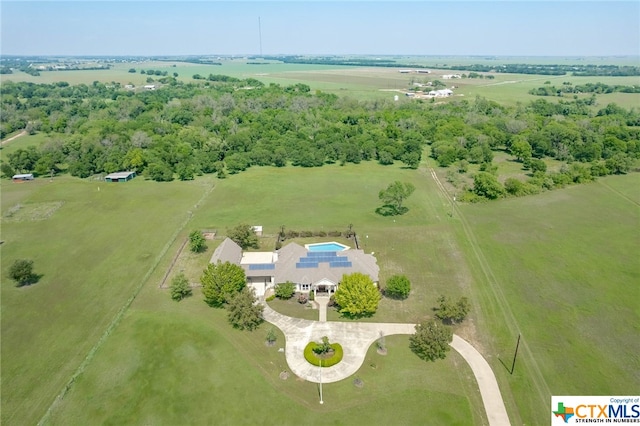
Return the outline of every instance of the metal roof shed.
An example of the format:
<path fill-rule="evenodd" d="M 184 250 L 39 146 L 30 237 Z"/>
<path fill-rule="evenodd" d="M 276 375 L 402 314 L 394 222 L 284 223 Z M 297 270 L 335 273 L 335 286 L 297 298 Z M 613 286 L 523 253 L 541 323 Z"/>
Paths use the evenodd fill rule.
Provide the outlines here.
<path fill-rule="evenodd" d="M 105 181 L 110 182 L 124 182 L 128 181 L 132 179 L 137 175 L 134 171 L 127 171 L 125 172 L 120 172 L 112 173 L 108 175 L 105 177 Z"/>

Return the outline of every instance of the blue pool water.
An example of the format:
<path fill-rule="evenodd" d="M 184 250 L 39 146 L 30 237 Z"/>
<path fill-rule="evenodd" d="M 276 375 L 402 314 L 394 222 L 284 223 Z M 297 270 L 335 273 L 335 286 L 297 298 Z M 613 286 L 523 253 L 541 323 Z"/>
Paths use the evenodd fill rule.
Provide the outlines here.
<path fill-rule="evenodd" d="M 333 242 L 329 242 L 327 243 L 321 243 L 311 244 L 305 245 L 309 252 L 330 251 L 334 251 L 332 252 L 348 250 L 348 246 Z"/>

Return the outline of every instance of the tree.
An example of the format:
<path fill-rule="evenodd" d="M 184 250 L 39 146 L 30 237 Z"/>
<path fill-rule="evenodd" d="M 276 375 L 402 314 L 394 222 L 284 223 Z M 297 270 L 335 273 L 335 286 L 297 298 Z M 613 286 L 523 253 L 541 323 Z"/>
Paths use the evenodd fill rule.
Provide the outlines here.
<path fill-rule="evenodd" d="M 195 253 L 199 253 L 205 250 L 207 246 L 206 245 L 206 241 L 204 237 L 200 231 L 194 229 L 189 235 L 190 246 L 190 250 Z"/>
<path fill-rule="evenodd" d="M 255 231 L 251 225 L 244 224 L 240 224 L 234 228 L 227 230 L 228 237 L 242 247 L 243 251 L 249 248 L 259 248 L 258 238 Z"/>
<path fill-rule="evenodd" d="M 219 262 L 216 264 L 209 264 L 201 276 L 202 290 L 205 297 L 205 301 L 209 306 L 216 307 L 220 307 L 229 300 L 231 296 L 240 291 L 246 286 L 246 279 L 244 271 L 240 266 L 227 262 L 223 263 Z"/>
<path fill-rule="evenodd" d="M 251 331 L 258 327 L 263 321 L 263 314 L 264 306 L 256 303 L 255 293 L 252 288 L 245 287 L 240 291 L 231 296 L 227 306 L 228 314 L 228 319 L 234 328 Z"/>
<path fill-rule="evenodd" d="M 269 346 L 273 346 L 276 340 L 277 340 L 277 336 L 273 327 L 270 327 L 267 333 L 266 339 L 267 343 Z"/>
<path fill-rule="evenodd" d="M 14 169 L 7 163 L 3 162 L 0 166 L 0 170 L 2 173 L 4 177 L 10 178 L 14 175 L 16 174 Z"/>
<path fill-rule="evenodd" d="M 407 298 L 410 292 L 410 281 L 406 276 L 402 275 L 395 275 L 387 280 L 387 285 L 385 289 L 385 295 L 386 295 L 392 298 L 404 299 Z"/>
<path fill-rule="evenodd" d="M 499 183 L 496 177 L 490 173 L 486 172 L 480 172 L 475 175 L 474 180 L 474 185 L 473 192 L 479 196 L 484 197 L 490 199 L 496 199 L 500 197 L 504 194 L 504 190 L 503 186 Z"/>
<path fill-rule="evenodd" d="M 463 321 L 467 315 L 470 309 L 470 303 L 466 297 L 462 297 L 455 303 L 445 296 L 442 296 L 438 299 L 439 307 L 435 308 L 436 311 L 435 316 L 444 322 L 454 324 Z"/>
<path fill-rule="evenodd" d="M 452 340 L 453 334 L 450 328 L 433 320 L 427 320 L 415 326 L 416 332 L 409 337 L 410 345 L 410 349 L 420 358 L 426 361 L 434 361 L 438 359 L 444 359 L 450 348 L 449 344 Z"/>
<path fill-rule="evenodd" d="M 136 71 L 136 69 L 135 68 L 131 68 L 127 71 L 130 73 L 135 73 Z"/>
<path fill-rule="evenodd" d="M 355 273 L 343 276 L 338 289 L 335 294 L 335 301 L 339 307 L 339 311 L 343 314 L 355 318 L 359 317 L 370 316 L 376 312 L 381 297 L 377 288 L 369 276 L 361 273 Z"/>
<path fill-rule="evenodd" d="M 531 146 L 527 140 L 523 137 L 518 137 L 511 145 L 510 150 L 512 154 L 516 157 L 518 161 L 525 162 L 531 158 L 532 154 L 532 150 Z"/>
<path fill-rule="evenodd" d="M 403 183 L 399 181 L 395 181 L 385 189 L 379 192 L 379 198 L 385 205 L 377 210 L 379 214 L 385 215 L 385 213 L 393 215 L 398 215 L 406 213 L 408 209 L 402 205 L 405 199 L 409 197 L 415 191 L 415 186 L 410 183 Z"/>
<path fill-rule="evenodd" d="M 180 274 L 173 278 L 170 287 L 171 298 L 176 301 L 179 301 L 187 297 L 192 295 L 192 290 L 189 286 L 188 280 L 184 274 L 180 272 Z"/>
<path fill-rule="evenodd" d="M 289 281 L 288 282 L 276 284 L 275 289 L 275 296 L 281 299 L 290 299 L 294 295 L 295 291 L 295 284 Z"/>
<path fill-rule="evenodd" d="M 35 283 L 39 279 L 38 275 L 33 272 L 33 261 L 25 259 L 19 259 L 14 261 L 9 270 L 9 277 L 15 281 L 16 281 L 18 287 L 29 285 Z"/>

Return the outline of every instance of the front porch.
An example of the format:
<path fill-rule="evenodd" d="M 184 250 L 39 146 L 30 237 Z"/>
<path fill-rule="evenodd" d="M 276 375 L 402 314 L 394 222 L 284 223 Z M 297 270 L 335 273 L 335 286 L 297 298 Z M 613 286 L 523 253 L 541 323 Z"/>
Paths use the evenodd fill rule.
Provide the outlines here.
<path fill-rule="evenodd" d="M 338 284 L 331 281 L 327 279 L 323 279 L 316 283 L 311 285 L 311 289 L 314 293 L 314 297 L 321 296 L 329 297 L 337 291 Z"/>

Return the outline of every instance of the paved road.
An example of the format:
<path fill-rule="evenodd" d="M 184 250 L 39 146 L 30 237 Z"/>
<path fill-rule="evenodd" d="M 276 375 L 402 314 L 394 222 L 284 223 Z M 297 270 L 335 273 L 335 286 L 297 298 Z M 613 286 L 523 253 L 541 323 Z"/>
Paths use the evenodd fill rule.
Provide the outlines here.
<path fill-rule="evenodd" d="M 320 322 L 289 317 L 276 312 L 265 303 L 264 316 L 265 320 L 275 325 L 285 333 L 285 356 L 290 369 L 296 375 L 310 382 L 319 383 L 321 378 L 323 383 L 332 383 L 348 378 L 357 372 L 363 363 L 368 349 L 381 335 L 406 334 L 414 334 L 415 324 L 393 323 L 357 323 L 326 321 Z M 510 424 L 495 376 L 488 363 L 476 349 L 459 336 L 455 335 L 450 345 L 466 360 L 476 377 L 490 426 L 501 426 Z M 309 364 L 303 356 L 304 347 L 311 341 L 321 341 L 322 336 L 327 336 L 330 341 L 342 343 L 344 355 L 342 361 L 334 366 L 322 368 L 320 377 L 320 368 Z"/>

